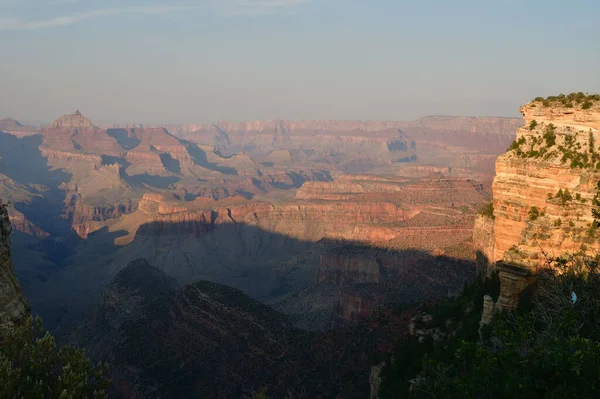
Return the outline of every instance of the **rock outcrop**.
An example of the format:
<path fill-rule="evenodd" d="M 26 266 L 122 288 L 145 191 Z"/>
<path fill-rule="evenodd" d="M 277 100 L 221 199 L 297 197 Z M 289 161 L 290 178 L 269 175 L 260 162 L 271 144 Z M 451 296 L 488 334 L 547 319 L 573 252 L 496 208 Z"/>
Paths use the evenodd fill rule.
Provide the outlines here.
<path fill-rule="evenodd" d="M 93 128 L 94 126 L 91 120 L 83 116 L 79 110 L 76 110 L 73 114 L 69 114 L 65 115 L 57 119 L 52 123 L 52 127 L 59 128 Z"/>
<path fill-rule="evenodd" d="M 22 294 L 20 286 L 15 276 L 11 258 L 11 247 L 9 237 L 12 229 L 7 210 L 4 206 L 0 204 L 0 330 L 23 323 L 30 314 L 29 310 L 29 306 Z"/>
<path fill-rule="evenodd" d="M 596 206 L 592 203 L 600 176 L 600 105 L 600 101 L 593 96 L 589 100 L 573 101 L 570 97 L 560 96 L 537 100 L 523 106 L 521 110 L 526 124 L 518 129 L 515 142 L 496 160 L 496 176 L 492 184 L 493 200 L 493 218 L 481 216 L 476 223 L 473 237 L 478 250 L 480 266 L 486 268 L 488 273 L 498 269 L 500 274 L 501 292 L 496 309 L 512 309 L 517 306 L 519 296 L 525 287 L 533 281 L 539 270 L 547 265 L 547 256 L 558 257 L 567 253 L 594 251 L 600 249 L 596 223 L 591 212 Z"/>

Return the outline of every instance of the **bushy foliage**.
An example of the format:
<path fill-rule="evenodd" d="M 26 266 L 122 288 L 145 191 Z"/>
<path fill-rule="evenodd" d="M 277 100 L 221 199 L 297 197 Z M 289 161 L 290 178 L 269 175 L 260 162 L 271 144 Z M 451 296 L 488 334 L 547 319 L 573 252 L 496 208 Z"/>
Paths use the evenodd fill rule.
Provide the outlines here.
<path fill-rule="evenodd" d="M 252 392 L 252 399 L 269 399 L 267 394 L 268 392 L 268 388 L 265 386 L 262 387 L 256 391 Z"/>
<path fill-rule="evenodd" d="M 549 107 L 553 105 L 561 106 L 565 107 L 570 108 L 574 107 L 574 104 L 581 104 L 582 109 L 588 109 L 592 107 L 594 101 L 600 101 L 600 95 L 593 95 L 585 94 L 581 92 L 567 94 L 562 94 L 555 96 L 549 96 L 546 98 L 541 97 L 537 97 L 532 101 L 535 103 L 541 102 L 544 107 Z"/>
<path fill-rule="evenodd" d="M 497 300 L 499 293 L 499 281 L 496 273 L 488 279 L 484 280 L 479 279 L 464 288 L 460 296 L 456 299 L 433 306 L 425 306 L 421 309 L 433 316 L 433 322 L 436 326 L 444 328 L 446 320 L 460 320 L 458 326 L 444 346 L 435 344 L 431 338 L 422 343 L 414 336 L 399 342 L 395 349 L 388 368 L 384 371 L 382 388 L 380 394 L 381 398 L 391 398 L 407 397 L 410 389 L 412 379 L 421 372 L 424 360 L 429 357 L 445 361 L 451 361 L 455 351 L 463 341 L 477 340 L 479 323 L 483 306 L 482 297 L 486 294 L 491 295 L 493 299 Z"/>
<path fill-rule="evenodd" d="M 529 130 L 531 130 L 532 131 L 538 124 L 536 120 L 532 120 L 529 125 Z"/>
<path fill-rule="evenodd" d="M 528 214 L 529 220 L 534 221 L 538 219 L 540 215 L 540 212 L 538 208 L 534 206 L 533 206 L 529 209 Z"/>
<path fill-rule="evenodd" d="M 579 265 L 564 259 L 551 259 L 551 268 L 543 275 L 538 292 L 527 300 L 524 294 L 518 311 L 497 315 L 482 340 L 462 341 L 450 361 L 441 361 L 431 356 L 424 359 L 422 370 L 414 381 L 413 388 L 410 396 L 418 398 L 462 398 L 466 397 L 489 398 L 532 397 L 573 398 L 596 397 L 600 387 L 600 317 L 598 310 L 600 303 L 600 276 L 597 259 L 591 259 Z"/>
<path fill-rule="evenodd" d="M 479 212 L 480 215 L 487 217 L 491 219 L 495 219 L 493 202 L 491 201 L 490 201 L 481 208 Z"/>
<path fill-rule="evenodd" d="M 559 190 L 555 196 L 555 198 L 559 199 L 562 206 L 564 206 L 569 202 L 573 200 L 573 197 L 571 193 L 568 189 L 563 190 L 559 188 Z"/>
<path fill-rule="evenodd" d="M 545 128 L 544 135 L 544 139 L 546 143 L 546 147 L 548 148 L 554 146 L 556 142 L 556 135 L 555 131 L 556 127 L 552 124 L 550 124 Z"/>
<path fill-rule="evenodd" d="M 34 321 L 30 319 L 24 326 L 16 327 L 0 334 L 0 398 L 57 398 L 64 399 L 87 398 L 107 398 L 106 390 L 109 382 L 105 376 L 105 370 L 104 366 L 92 367 L 83 350 L 70 346 L 57 347 L 53 336 L 42 329 L 41 322 L 39 318 Z"/>
<path fill-rule="evenodd" d="M 517 140 L 513 141 L 509 147 L 508 147 L 507 151 L 512 151 L 514 150 L 518 155 L 523 152 L 522 151 L 520 147 L 526 143 L 526 141 L 525 137 L 522 137 Z"/>

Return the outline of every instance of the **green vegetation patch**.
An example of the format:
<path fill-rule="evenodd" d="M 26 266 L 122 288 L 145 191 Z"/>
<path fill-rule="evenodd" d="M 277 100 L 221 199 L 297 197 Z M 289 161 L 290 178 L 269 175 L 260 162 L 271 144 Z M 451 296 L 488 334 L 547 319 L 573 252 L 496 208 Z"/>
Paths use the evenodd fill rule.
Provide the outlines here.
<path fill-rule="evenodd" d="M 600 94 L 594 94 L 592 95 L 581 92 L 571 93 L 567 95 L 561 94 L 555 96 L 541 97 L 537 97 L 533 99 L 533 103 L 542 103 L 543 107 L 560 106 L 568 108 L 572 108 L 576 105 L 580 105 L 582 109 L 590 109 L 595 102 L 600 102 Z"/>
<path fill-rule="evenodd" d="M 93 367 L 85 355 L 84 350 L 71 346 L 58 347 L 52 335 L 42 329 L 41 321 L 38 317 L 35 321 L 30 319 L 24 326 L 12 328 L 0 335 L 0 398 L 108 398 L 106 391 L 110 381 L 105 377 L 107 370 L 105 365 L 100 365 Z"/>

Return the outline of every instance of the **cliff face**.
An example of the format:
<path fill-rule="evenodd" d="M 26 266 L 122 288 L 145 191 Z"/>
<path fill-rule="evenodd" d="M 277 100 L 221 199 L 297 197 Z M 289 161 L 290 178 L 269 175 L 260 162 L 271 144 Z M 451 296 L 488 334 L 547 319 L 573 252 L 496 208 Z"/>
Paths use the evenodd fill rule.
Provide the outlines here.
<path fill-rule="evenodd" d="M 473 237 L 478 251 L 480 267 L 487 268 L 488 273 L 495 270 L 498 262 L 502 286 L 499 305 L 510 308 L 516 306 L 518 295 L 545 262 L 544 253 L 554 257 L 578 251 L 595 251 L 600 249 L 596 224 L 592 216 L 593 200 L 600 177 L 600 106 L 596 101 L 584 107 L 582 103 L 564 106 L 559 102 L 539 101 L 524 105 L 521 109 L 526 124 L 517 130 L 517 141 L 496 160 L 496 176 L 492 184 L 494 215 L 494 220 L 481 216 L 477 221 Z"/>
<path fill-rule="evenodd" d="M 0 330 L 23 322 L 29 315 L 29 305 L 22 295 L 20 286 L 15 276 L 11 259 L 11 250 L 9 238 L 11 231 L 11 226 L 6 208 L 0 206 Z"/>
<path fill-rule="evenodd" d="M 329 252 L 321 254 L 319 267 L 316 276 L 316 283 L 321 284 L 335 284 L 339 285 L 357 283 L 380 283 L 382 278 L 380 268 L 377 260 L 372 257 L 356 254 L 355 256 Z"/>

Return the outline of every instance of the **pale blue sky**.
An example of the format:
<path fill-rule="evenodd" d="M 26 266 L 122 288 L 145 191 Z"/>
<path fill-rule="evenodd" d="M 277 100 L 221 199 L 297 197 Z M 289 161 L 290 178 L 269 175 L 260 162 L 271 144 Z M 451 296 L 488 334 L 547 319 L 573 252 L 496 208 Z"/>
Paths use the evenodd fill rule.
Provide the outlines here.
<path fill-rule="evenodd" d="M 0 0 L 0 114 L 26 120 L 48 121 L 77 108 L 97 122 L 197 123 L 259 119 L 372 119 L 403 120 L 431 114 L 518 116 L 518 106 L 536 96 L 575 91 L 600 92 L 600 49 L 597 27 L 600 16 L 600 0 L 410 0 L 129 0 Z"/>

